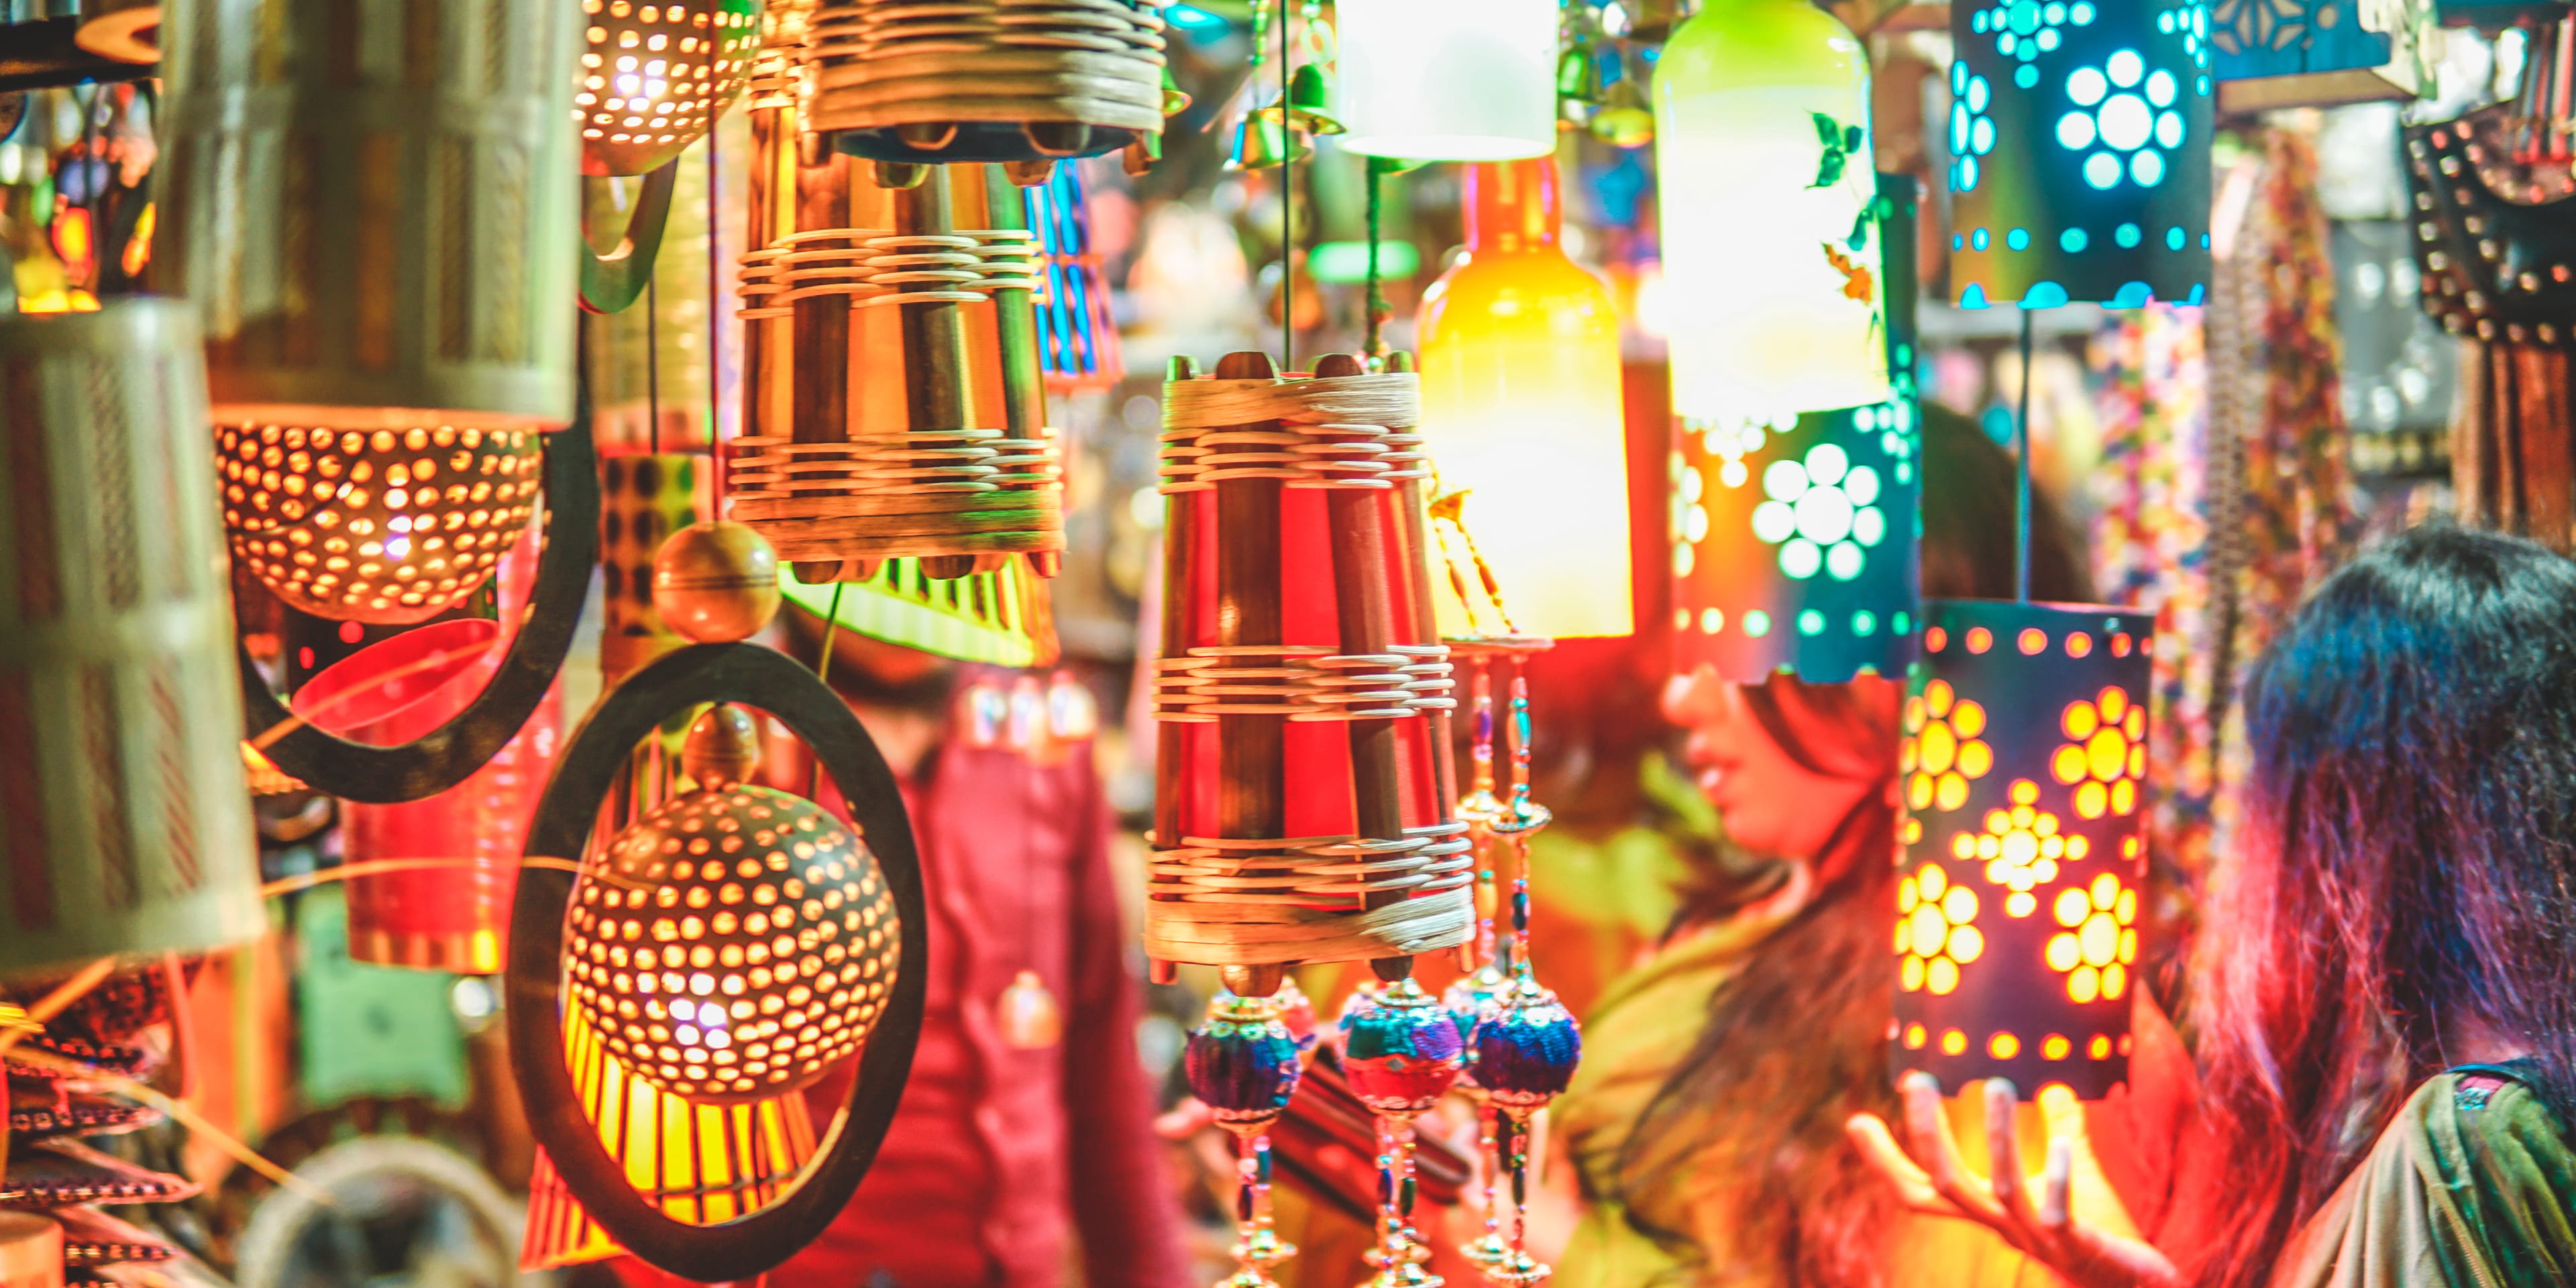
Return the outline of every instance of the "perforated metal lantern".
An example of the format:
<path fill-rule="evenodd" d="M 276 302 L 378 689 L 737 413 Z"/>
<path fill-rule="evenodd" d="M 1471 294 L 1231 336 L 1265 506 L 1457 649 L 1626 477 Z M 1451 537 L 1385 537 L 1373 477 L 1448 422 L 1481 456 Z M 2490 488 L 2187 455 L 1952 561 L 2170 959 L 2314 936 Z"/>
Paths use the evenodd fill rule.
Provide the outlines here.
<path fill-rule="evenodd" d="M 700 139 L 745 87 L 759 40 L 759 0 L 580 0 L 585 19 L 579 79 L 573 102 L 580 110 L 583 171 L 603 175 L 638 175 L 671 161 Z"/>
<path fill-rule="evenodd" d="M 1885 347 L 1893 397 L 1883 403 L 1800 416 L 1791 427 L 1717 426 L 1680 432 L 1670 464 L 1674 658 L 1681 674 L 1707 665 L 1727 679 L 1755 683 L 1784 668 L 1813 683 L 1837 683 L 1863 672 L 1897 676 L 1914 655 L 1919 612 L 1920 434 L 1914 390 L 1914 178 L 1882 174 L 1876 223 L 1887 270 Z"/>
<path fill-rule="evenodd" d="M 582 15 L 570 2 L 503 0 L 426 7 L 349 6 L 332 0 L 186 0 L 166 6 L 169 31 L 155 282 L 195 304 L 204 328 L 215 422 L 364 430 L 529 430 L 564 426 L 573 413 L 573 326 L 579 222 L 573 91 Z"/>
<path fill-rule="evenodd" d="M 0 868 L 0 976 L 88 962 L 104 956 L 208 949 L 249 939 L 264 930 L 240 739 L 242 719 L 213 486 L 201 463 L 205 413 L 195 328 L 181 304 L 129 298 L 90 314 L 0 317 L 0 451 L 8 465 L 0 490 L 0 766 Z"/>
<path fill-rule="evenodd" d="M 1956 302 L 1965 309 L 2012 303 L 2037 308 L 2079 301 L 2131 308 L 2151 302 L 2199 303 L 2208 284 L 2213 83 L 2207 6 L 2194 0 L 2006 0 L 1960 4 L 1951 10 L 1951 33 L 1958 52 L 1950 74 L 1953 105 L 1946 126 L 1952 198 L 1951 279 Z"/>
<path fill-rule="evenodd" d="M 1903 846 L 1894 947 L 1898 970 L 1893 1051 L 1896 1071 L 1927 1070 L 1953 1091 L 1976 1079 L 2006 1076 L 2026 1099 L 2054 1082 L 2095 1100 L 2126 1079 L 2146 858 L 2144 786 L 2152 617 L 2116 608 L 1981 601 L 1927 602 L 1922 654 L 1906 701 L 1900 759 Z"/>
<path fill-rule="evenodd" d="M 2423 277 L 2422 306 L 2452 334 L 2488 341 L 2563 346 L 2576 343 L 2576 229 L 2567 216 L 2576 206 L 2576 176 L 2565 163 L 2529 157 L 2515 142 L 2528 121 L 2508 105 L 2475 111 L 2448 123 L 2406 127 L 2403 134 L 2409 186 L 2416 207 L 2414 250 Z"/>

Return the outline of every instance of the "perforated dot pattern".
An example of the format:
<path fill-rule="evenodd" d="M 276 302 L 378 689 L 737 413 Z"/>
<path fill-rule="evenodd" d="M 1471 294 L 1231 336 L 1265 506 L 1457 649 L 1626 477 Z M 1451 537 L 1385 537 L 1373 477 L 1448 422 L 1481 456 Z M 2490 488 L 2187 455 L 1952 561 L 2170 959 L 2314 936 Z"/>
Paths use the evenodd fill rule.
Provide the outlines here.
<path fill-rule="evenodd" d="M 638 4 L 630 0 L 582 0 L 587 29 L 574 99 L 589 173 L 638 175 L 662 165 L 705 135 L 713 119 L 745 89 L 760 34 L 756 6 L 741 0 L 687 0 Z"/>

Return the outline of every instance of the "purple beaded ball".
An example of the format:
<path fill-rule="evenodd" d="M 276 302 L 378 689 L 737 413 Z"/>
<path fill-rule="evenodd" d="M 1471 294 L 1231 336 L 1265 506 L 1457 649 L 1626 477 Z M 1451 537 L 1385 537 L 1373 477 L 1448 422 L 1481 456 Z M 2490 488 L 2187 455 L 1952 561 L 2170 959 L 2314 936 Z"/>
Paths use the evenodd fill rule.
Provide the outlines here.
<path fill-rule="evenodd" d="M 1302 1071 L 1299 1044 L 1282 1021 L 1280 1004 L 1271 998 L 1247 998 L 1221 991 L 1211 1002 L 1206 1022 L 1190 1036 L 1184 1055 L 1185 1072 L 1193 1094 L 1209 1106 L 1218 1124 L 1245 1131 L 1263 1126 L 1278 1118 L 1290 1101 Z"/>

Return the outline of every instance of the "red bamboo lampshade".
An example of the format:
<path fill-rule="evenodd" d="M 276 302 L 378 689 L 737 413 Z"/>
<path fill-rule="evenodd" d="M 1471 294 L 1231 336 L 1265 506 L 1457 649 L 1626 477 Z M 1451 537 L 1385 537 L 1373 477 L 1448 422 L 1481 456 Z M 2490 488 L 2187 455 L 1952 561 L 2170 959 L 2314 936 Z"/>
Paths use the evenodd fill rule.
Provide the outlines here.
<path fill-rule="evenodd" d="M 1356 358 L 1326 356 L 1313 377 L 1274 378 L 1268 357 L 1233 354 L 1206 380 L 1180 359 L 1165 393 L 1164 492 L 1168 498 L 1164 632 L 1153 692 L 1160 733 L 1155 833 L 1144 942 L 1154 959 L 1234 966 L 1394 957 L 1467 942 L 1473 926 L 1465 824 L 1453 821 L 1446 739 L 1451 666 L 1431 622 L 1419 495 L 1418 384 L 1410 370 L 1364 375 Z"/>
<path fill-rule="evenodd" d="M 1897 1071 L 1925 1070 L 1953 1090 L 1976 1078 L 2009 1077 L 2026 1099 L 2053 1082 L 2095 1100 L 2126 1079 L 2139 934 L 2138 909 L 2146 863 L 2143 794 L 2153 617 L 2117 608 L 1982 601 L 1927 601 L 1921 654 L 1905 709 L 1900 764 L 1905 809 L 1895 948 L 1900 971 L 1893 1032 Z"/>
<path fill-rule="evenodd" d="M 560 693 L 550 692 L 506 745 L 460 785 L 422 799 L 392 804 L 344 802 L 341 815 L 344 862 L 368 870 L 347 879 L 349 953 L 353 961 L 486 975 L 502 970 L 520 849 L 560 733 Z M 452 719 L 486 688 L 506 652 L 507 636 L 495 620 L 461 618 L 418 627 L 373 644 L 321 670 L 297 690 L 290 705 L 327 732 L 376 745 L 405 745 Z M 520 621 L 534 573 L 535 542 L 523 540 L 501 562 L 499 620 Z"/>

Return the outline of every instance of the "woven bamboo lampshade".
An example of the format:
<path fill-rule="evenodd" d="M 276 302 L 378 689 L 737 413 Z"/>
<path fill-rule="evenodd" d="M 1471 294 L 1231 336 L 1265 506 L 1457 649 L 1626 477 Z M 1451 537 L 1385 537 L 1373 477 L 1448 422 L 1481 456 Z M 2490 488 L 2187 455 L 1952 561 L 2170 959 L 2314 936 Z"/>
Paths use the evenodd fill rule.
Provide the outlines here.
<path fill-rule="evenodd" d="M 413 8 L 345 5 L 332 0 L 188 0 L 168 6 L 170 33 L 155 280 L 197 306 L 205 333 L 215 423 L 349 431 L 524 430 L 560 427 L 572 419 L 574 306 L 579 237 L 574 83 L 583 23 L 574 4 L 529 0 Z"/>
<path fill-rule="evenodd" d="M 1129 0 L 963 0 L 929 7 L 904 0 L 822 0 L 816 7 L 807 54 L 813 94 L 811 128 L 838 133 L 838 146 L 854 155 L 895 162 L 1031 161 L 1109 153 L 1163 129 L 1164 25 L 1155 8 Z"/>
<path fill-rule="evenodd" d="M 1313 377 L 1276 378 L 1265 355 L 1232 354 L 1205 380 L 1182 358 L 1166 387 L 1162 490 L 1168 499 L 1164 634 L 1154 682 L 1158 784 L 1144 944 L 1156 960 L 1250 967 L 1313 960 L 1386 959 L 1467 942 L 1474 928 L 1465 824 L 1452 820 L 1446 728 L 1452 701 L 1448 651 L 1432 629 L 1419 496 L 1418 382 L 1409 369 L 1370 375 L 1350 356 L 1325 356 Z"/>
<path fill-rule="evenodd" d="M 182 304 L 133 298 L 90 314 L 0 317 L 0 451 L 9 464 L 0 492 L 0 765 L 1 832 L 0 977 L 119 954 L 209 949 L 253 938 L 264 929 L 240 743 L 240 709 L 215 500 L 201 467 L 205 412 L 195 329 Z"/>
<path fill-rule="evenodd" d="M 1676 671 L 1685 674 L 1707 665 L 1726 679 L 1755 683 L 1784 668 L 1811 683 L 1839 683 L 1863 672 L 1899 676 L 1914 655 L 1919 613 L 1919 429 L 1914 394 L 1915 287 L 1913 246 L 1917 181 L 1911 175 L 1882 175 L 1875 223 L 1885 252 L 1887 321 L 1883 342 L 1893 397 L 1883 403 L 1801 415 L 1789 427 L 1711 427 L 1677 435 L 1670 498 Z"/>
<path fill-rule="evenodd" d="M 950 166 L 932 170 L 911 189 L 883 188 L 845 157 L 830 156 L 817 166 L 796 165 L 793 98 L 763 94 L 753 100 L 758 161 L 753 199 L 754 249 L 742 258 L 749 383 L 746 433 L 731 442 L 731 516 L 759 531 L 806 582 L 865 581 L 889 558 L 920 558 L 935 579 L 995 571 L 1020 554 L 1051 576 L 1063 550 L 1061 472 L 1047 412 L 1030 294 L 1039 287 L 1037 246 L 1021 192 L 996 166 Z"/>
<path fill-rule="evenodd" d="M 673 1220 L 711 1226 L 759 1209 L 787 1190 L 815 1151 L 815 1137 L 803 1095 L 791 1093 L 739 1105 L 694 1104 L 632 1076 L 577 1014 L 565 1018 L 565 1047 L 584 1114 L 596 1125 L 600 1141 L 634 1188 Z M 627 1251 L 589 1217 L 541 1149 L 529 1184 L 529 1210 L 520 1268 L 535 1271 L 606 1259 Z"/>
<path fill-rule="evenodd" d="M 1924 605 L 1923 656 L 1905 706 L 1900 765 L 1905 812 L 1895 951 L 1900 967 L 1892 1050 L 1897 1073 L 1924 1069 L 1952 1089 L 1988 1077 L 2008 1077 L 2027 1099 L 2054 1082 L 2095 1100 L 2126 1079 L 2145 857 L 2144 777 L 2152 617 L 2109 607 L 1932 600 Z"/>
<path fill-rule="evenodd" d="M 1966 309 L 2017 302 L 2029 309 L 2082 301 L 2131 308 L 2153 301 L 2200 303 L 2209 277 L 2210 148 L 2213 135 L 2208 7 L 2196 2 L 2166 7 L 2147 0 L 2010 0 L 1997 4 L 1962 3 L 1951 10 L 1953 108 L 1947 125 L 1953 233 L 1951 275 L 1958 305 Z"/>
<path fill-rule="evenodd" d="M 759 36 L 759 0 L 582 0 L 585 28 L 579 81 L 572 100 L 581 113 L 583 171 L 601 175 L 638 175 L 659 167 L 692 146 L 744 89 Z"/>

